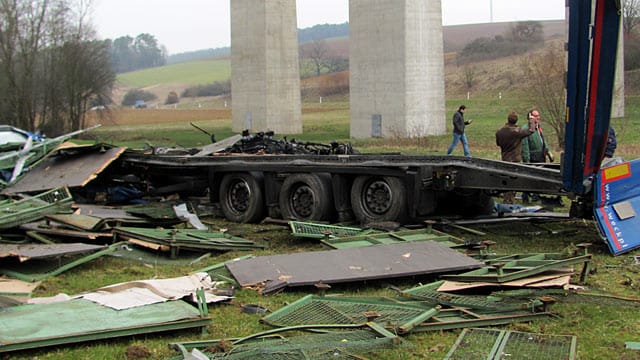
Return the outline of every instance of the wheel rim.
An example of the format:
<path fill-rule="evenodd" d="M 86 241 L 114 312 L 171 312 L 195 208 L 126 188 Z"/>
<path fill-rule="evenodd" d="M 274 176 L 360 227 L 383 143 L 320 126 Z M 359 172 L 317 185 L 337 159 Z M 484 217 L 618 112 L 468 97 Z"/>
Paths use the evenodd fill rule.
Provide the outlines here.
<path fill-rule="evenodd" d="M 250 199 L 251 195 L 251 191 L 248 185 L 245 181 L 237 181 L 232 184 L 228 193 L 227 200 L 229 207 L 238 213 L 246 212 L 249 207 Z"/>
<path fill-rule="evenodd" d="M 372 181 L 365 189 L 363 193 L 363 204 L 365 204 L 367 210 L 372 213 L 380 215 L 386 213 L 390 209 L 393 199 L 393 194 L 391 188 L 385 181 L 378 180 L 376 181 Z"/>
<path fill-rule="evenodd" d="M 302 185 L 297 187 L 291 196 L 290 201 L 291 208 L 297 217 L 303 218 L 307 218 L 311 216 L 313 212 L 313 208 L 315 201 L 314 193 L 310 187 L 306 185 Z"/>

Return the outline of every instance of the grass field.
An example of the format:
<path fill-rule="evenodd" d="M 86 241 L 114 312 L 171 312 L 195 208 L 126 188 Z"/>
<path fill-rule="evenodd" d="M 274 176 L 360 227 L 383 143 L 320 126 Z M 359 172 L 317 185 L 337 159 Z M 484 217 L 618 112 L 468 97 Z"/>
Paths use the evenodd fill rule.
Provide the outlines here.
<path fill-rule="evenodd" d="M 613 258 L 598 235 L 592 221 L 576 220 L 561 223 L 490 225 L 476 227 L 487 234 L 480 239 L 496 241 L 494 251 L 502 253 L 569 252 L 579 243 L 592 242 L 593 270 L 584 286 L 593 292 L 637 298 L 640 288 L 640 267 L 634 264 L 633 255 L 640 255 L 638 250 Z M 578 360 L 616 359 L 621 360 L 640 359 L 639 351 L 625 349 L 625 342 L 639 341 L 640 331 L 639 303 L 607 297 L 567 297 L 552 306 L 558 317 L 532 322 L 499 327 L 520 331 L 562 335 L 576 335 L 578 339 Z M 239 252 L 218 253 L 196 264 L 154 265 L 106 257 L 91 262 L 44 282 L 36 291 L 36 296 L 48 296 L 62 292 L 73 294 L 124 281 L 180 276 L 200 268 L 247 254 Z M 338 101 L 319 104 L 305 103 L 303 110 L 304 134 L 294 136 L 307 141 L 351 141 L 357 149 L 367 152 L 443 153 L 450 141 L 450 134 L 413 139 L 398 138 L 357 140 L 349 138 L 348 101 Z M 160 121 L 150 124 L 147 120 L 135 119 L 120 124 L 116 119 L 91 133 L 96 140 L 136 147 L 149 143 L 156 145 L 200 146 L 207 143 L 208 137 L 190 126 L 188 121 L 194 121 L 201 127 L 217 134 L 218 140 L 232 134 L 230 112 L 219 117 L 212 112 L 211 117 Z M 166 346 L 169 342 L 201 340 L 200 332 L 186 330 L 167 334 L 130 337 L 41 350 L 25 351 L 1 357 L 15 359 L 125 359 L 126 349 L 133 345 L 145 346 L 151 354 L 147 359 L 166 359 L 177 354 Z M 523 114 L 531 105 L 521 97 L 504 96 L 501 100 L 489 98 L 477 99 L 450 98 L 447 102 L 447 125 L 450 131 L 450 116 L 461 102 L 469 106 L 467 116 L 475 122 L 468 128 L 473 156 L 496 159 L 500 155 L 493 134 L 504 123 L 507 113 L 513 109 Z M 239 290 L 231 304 L 211 306 L 210 313 L 212 320 L 207 339 L 244 336 L 271 328 L 259 323 L 259 315 L 245 314 L 240 310 L 243 304 L 256 304 L 273 311 L 314 291 L 307 288 L 263 296 L 252 290 Z M 218 218 L 205 218 L 213 229 L 225 228 L 232 234 L 259 241 L 269 239 L 270 249 L 251 253 L 257 255 L 319 250 L 325 249 L 316 242 L 292 238 L 287 228 L 268 224 L 254 225 L 232 224 Z M 404 359 L 442 359 L 456 340 L 460 330 L 415 334 L 404 337 L 412 346 L 369 354 L 366 358 L 387 360 Z M 640 154 L 640 98 L 630 96 L 627 100 L 627 117 L 612 122 L 618 131 L 618 155 L 635 160 Z M 431 280 L 427 278 L 411 278 L 399 280 L 356 283 L 334 286 L 328 293 L 358 296 L 395 296 L 390 286 L 406 289 Z M 477 239 L 475 235 L 449 228 L 448 232 L 466 239 Z M 154 114 L 146 111 L 135 114 Z"/>
<path fill-rule="evenodd" d="M 121 74 L 117 78 L 119 86 L 138 88 L 142 88 L 157 84 L 161 84 L 176 83 L 194 85 L 211 83 L 215 81 L 227 81 L 230 77 L 230 63 L 228 59 L 214 59 L 210 60 L 196 61 L 191 62 L 167 65 L 165 66 Z"/>

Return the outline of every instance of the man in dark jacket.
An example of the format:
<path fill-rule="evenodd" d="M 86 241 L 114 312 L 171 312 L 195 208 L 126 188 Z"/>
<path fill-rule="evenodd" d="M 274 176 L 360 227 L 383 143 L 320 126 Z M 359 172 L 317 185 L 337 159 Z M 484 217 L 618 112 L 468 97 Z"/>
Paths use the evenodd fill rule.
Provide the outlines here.
<path fill-rule="evenodd" d="M 501 157 L 503 161 L 516 162 L 522 162 L 522 139 L 530 135 L 534 131 L 529 129 L 529 126 L 525 131 L 516 125 L 518 118 L 517 113 L 511 112 L 508 116 L 506 124 L 496 132 L 496 143 L 501 149 Z M 514 204 L 515 192 L 510 191 L 504 193 L 503 197 L 506 204 Z"/>
<path fill-rule="evenodd" d="M 453 138 L 452 142 L 447 151 L 447 155 L 451 155 L 454 149 L 457 145 L 460 140 L 463 145 L 464 156 L 470 157 L 471 155 L 469 150 L 467 138 L 464 131 L 465 130 L 465 126 L 471 124 L 472 120 L 464 120 L 464 114 L 466 111 L 466 105 L 460 105 L 453 117 Z"/>

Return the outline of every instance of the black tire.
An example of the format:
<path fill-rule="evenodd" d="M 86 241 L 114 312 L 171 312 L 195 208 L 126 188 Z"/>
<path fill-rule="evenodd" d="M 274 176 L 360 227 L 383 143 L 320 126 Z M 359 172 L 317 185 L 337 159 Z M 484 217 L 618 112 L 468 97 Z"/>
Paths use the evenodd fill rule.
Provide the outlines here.
<path fill-rule="evenodd" d="M 253 223 L 261 220 L 264 215 L 264 196 L 261 181 L 249 173 L 231 173 L 224 176 L 220 184 L 219 193 L 220 205 L 226 219 L 234 222 L 245 223 Z"/>
<path fill-rule="evenodd" d="M 290 219 L 304 221 L 318 221 L 329 220 L 333 207 L 333 197 L 330 176 L 321 174 L 292 174 L 285 179 L 280 190 L 279 197 L 279 206 L 283 219 Z"/>
<path fill-rule="evenodd" d="M 357 220 L 364 224 L 376 222 L 395 221 L 400 222 L 404 222 L 407 212 L 407 197 L 406 188 L 402 180 L 398 177 L 382 176 L 359 176 L 354 181 L 351 191 L 351 201 L 352 209 Z"/>

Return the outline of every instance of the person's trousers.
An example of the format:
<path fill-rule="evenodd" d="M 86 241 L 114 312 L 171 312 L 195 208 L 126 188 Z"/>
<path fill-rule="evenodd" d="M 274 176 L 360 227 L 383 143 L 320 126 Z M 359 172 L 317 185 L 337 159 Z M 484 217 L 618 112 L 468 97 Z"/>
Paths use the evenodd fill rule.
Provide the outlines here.
<path fill-rule="evenodd" d="M 460 140 L 462 142 L 464 155 L 468 157 L 471 156 L 468 145 L 466 134 L 459 134 L 454 132 L 453 134 L 453 138 L 452 142 L 447 151 L 447 155 L 450 155 L 453 151 L 457 145 Z"/>

